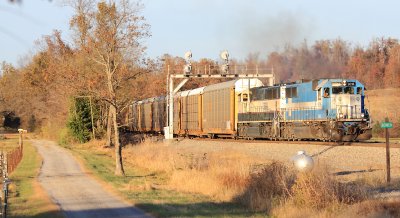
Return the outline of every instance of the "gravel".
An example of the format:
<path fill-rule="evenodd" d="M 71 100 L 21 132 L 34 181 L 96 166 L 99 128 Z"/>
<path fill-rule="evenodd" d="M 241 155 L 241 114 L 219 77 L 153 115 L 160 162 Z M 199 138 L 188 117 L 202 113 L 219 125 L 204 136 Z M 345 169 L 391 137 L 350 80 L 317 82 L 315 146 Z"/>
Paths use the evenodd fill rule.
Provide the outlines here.
<path fill-rule="evenodd" d="M 294 143 L 274 142 L 269 141 L 263 142 L 248 142 L 228 140 L 199 140 L 184 139 L 180 141 L 171 143 L 170 146 L 175 146 L 183 152 L 203 153 L 218 152 L 225 152 L 229 151 L 238 152 L 248 156 L 267 161 L 276 160 L 290 163 L 290 159 L 300 150 L 304 150 L 307 154 L 312 156 L 317 164 L 323 164 L 327 166 L 337 175 L 345 179 L 355 180 L 366 176 L 373 175 L 385 179 L 386 171 L 386 151 L 384 147 L 339 146 L 337 145 L 332 146 L 330 142 L 325 145 L 306 144 L 303 142 L 298 144 Z M 394 179 L 400 179 L 400 148 L 390 148 L 391 160 L 391 177 Z"/>

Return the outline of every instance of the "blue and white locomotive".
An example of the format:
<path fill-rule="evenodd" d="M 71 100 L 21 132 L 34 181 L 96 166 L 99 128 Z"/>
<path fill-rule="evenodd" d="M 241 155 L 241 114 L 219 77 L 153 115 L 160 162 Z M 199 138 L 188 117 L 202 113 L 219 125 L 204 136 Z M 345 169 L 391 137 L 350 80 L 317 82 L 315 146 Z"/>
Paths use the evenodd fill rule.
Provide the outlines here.
<path fill-rule="evenodd" d="M 239 96 L 238 107 L 237 134 L 239 138 L 264 138 L 280 140 L 318 139 L 325 141 L 350 141 L 367 140 L 372 137 L 370 123 L 369 115 L 364 103 L 364 87 L 359 81 L 350 79 L 316 79 L 318 80 L 300 81 L 293 83 L 279 84 L 272 86 L 264 86 L 252 88 L 243 93 Z"/>

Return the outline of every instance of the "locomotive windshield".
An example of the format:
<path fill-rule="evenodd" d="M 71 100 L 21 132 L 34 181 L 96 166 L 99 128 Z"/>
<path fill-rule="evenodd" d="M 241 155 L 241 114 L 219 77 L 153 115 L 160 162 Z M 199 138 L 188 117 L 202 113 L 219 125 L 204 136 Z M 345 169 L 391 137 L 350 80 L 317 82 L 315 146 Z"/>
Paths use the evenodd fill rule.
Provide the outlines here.
<path fill-rule="evenodd" d="M 349 87 L 349 86 L 347 87 L 333 87 L 332 90 L 332 94 L 354 94 L 354 87 Z"/>
<path fill-rule="evenodd" d="M 354 94 L 354 88 L 352 87 L 344 87 L 344 93 L 347 94 Z"/>
<path fill-rule="evenodd" d="M 343 88 L 341 87 L 333 87 L 332 90 L 332 94 L 343 94 Z"/>

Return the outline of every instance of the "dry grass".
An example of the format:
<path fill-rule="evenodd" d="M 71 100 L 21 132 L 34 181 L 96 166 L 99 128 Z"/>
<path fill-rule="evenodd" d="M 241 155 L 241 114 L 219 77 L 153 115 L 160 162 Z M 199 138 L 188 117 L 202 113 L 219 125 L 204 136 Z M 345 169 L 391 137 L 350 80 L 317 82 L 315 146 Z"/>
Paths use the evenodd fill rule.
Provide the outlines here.
<path fill-rule="evenodd" d="M 178 147 L 172 146 L 165 146 L 165 144 L 146 141 L 138 145 L 130 146 L 124 150 L 124 157 L 128 163 L 141 167 L 154 172 L 163 172 L 169 175 L 169 179 L 167 188 L 185 192 L 198 193 L 210 196 L 219 201 L 229 201 L 235 196 L 242 192 L 247 185 L 250 172 L 256 161 L 242 154 L 232 151 L 205 153 L 197 153 L 181 151 Z"/>
<path fill-rule="evenodd" d="M 274 162 L 268 165 L 267 165 L 258 172 L 252 174 L 248 179 L 249 181 L 245 191 L 235 199 L 240 203 L 247 206 L 249 209 L 257 211 L 269 211 L 275 206 L 280 204 L 282 200 L 286 199 L 292 194 L 290 189 L 293 185 L 295 180 L 295 176 L 294 171 L 290 169 L 282 163 L 278 162 Z"/>
<path fill-rule="evenodd" d="M 325 167 L 318 167 L 311 172 L 298 174 L 295 183 L 291 189 L 292 195 L 292 199 L 297 206 L 310 208 L 321 209 L 343 204 L 353 204 L 361 201 L 367 198 L 367 193 L 363 185 L 351 183 L 342 183 L 332 176 Z"/>
<path fill-rule="evenodd" d="M 279 217 L 295 217 L 299 216 L 320 217 L 329 217 L 342 216 L 343 211 L 361 216 L 359 211 L 367 211 L 359 208 L 370 206 L 370 210 L 378 214 L 393 214 L 390 204 L 374 201 L 362 204 L 369 199 L 367 188 L 373 188 L 382 185 L 382 181 L 371 178 L 365 178 L 357 182 L 340 182 L 338 178 L 331 174 L 329 169 L 325 166 L 316 167 L 312 172 L 296 174 L 295 170 L 280 162 L 263 163 L 259 160 L 255 160 L 250 157 L 235 151 L 215 151 L 208 153 L 195 153 L 191 150 L 185 150 L 177 146 L 168 146 L 162 143 L 145 141 L 141 144 L 129 146 L 124 151 L 125 161 L 131 165 L 138 166 L 154 172 L 161 172 L 169 174 L 166 188 L 184 192 L 204 194 L 211 197 L 217 201 L 235 201 L 242 204 L 252 211 L 265 211 Z M 149 184 L 145 189 L 149 189 L 153 186 Z"/>
<path fill-rule="evenodd" d="M 355 205 L 351 208 L 344 212 L 343 218 L 344 217 L 350 215 L 353 217 L 379 217 L 383 218 L 400 217 L 400 201 L 399 199 L 395 200 L 380 200 L 374 199 L 376 200 L 368 200 Z"/>

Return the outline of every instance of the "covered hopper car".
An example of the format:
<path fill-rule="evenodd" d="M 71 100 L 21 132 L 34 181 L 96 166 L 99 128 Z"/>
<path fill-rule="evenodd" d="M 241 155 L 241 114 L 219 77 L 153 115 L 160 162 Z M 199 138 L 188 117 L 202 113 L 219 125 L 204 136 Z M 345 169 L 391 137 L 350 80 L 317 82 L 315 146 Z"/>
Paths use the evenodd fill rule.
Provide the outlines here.
<path fill-rule="evenodd" d="M 239 79 L 177 93 L 174 97 L 174 116 L 173 131 L 175 135 L 186 136 L 247 138 L 249 139 L 258 138 L 276 140 L 288 140 L 315 139 L 327 141 L 351 141 L 371 139 L 371 131 L 369 115 L 364 103 L 364 86 L 356 80 L 330 79 L 321 79 L 265 86 L 257 79 Z M 163 133 L 163 127 L 167 126 L 166 97 L 158 97 L 135 102 L 130 106 L 128 116 L 130 130 L 138 132 L 152 132 Z"/>

